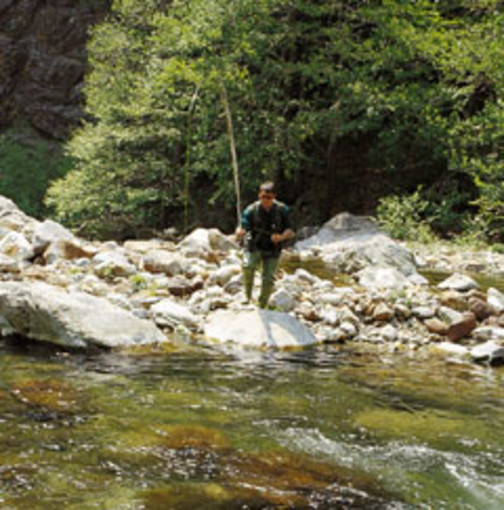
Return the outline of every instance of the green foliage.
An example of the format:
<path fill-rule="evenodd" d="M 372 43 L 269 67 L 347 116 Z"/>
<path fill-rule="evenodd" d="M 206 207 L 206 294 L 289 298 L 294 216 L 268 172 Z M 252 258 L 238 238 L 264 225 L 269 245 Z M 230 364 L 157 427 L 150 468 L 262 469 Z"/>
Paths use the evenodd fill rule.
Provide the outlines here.
<path fill-rule="evenodd" d="M 492 0 L 447 2 L 386 0 L 379 2 L 343 2 L 304 0 L 115 0 L 113 16 L 93 30 L 89 50 L 91 69 L 85 87 L 88 111 L 93 120 L 77 131 L 67 147 L 76 169 L 52 187 L 46 201 L 54 208 L 59 219 L 99 235 L 132 233 L 141 226 L 161 229 L 187 199 L 187 178 L 190 183 L 212 182 L 214 192 L 210 201 L 230 211 L 234 205 L 230 150 L 223 105 L 224 93 L 231 107 L 244 195 L 251 195 L 264 177 L 301 184 L 311 175 L 325 175 L 334 183 L 348 169 L 339 167 L 336 148 L 350 142 L 366 149 L 366 163 L 379 181 L 404 175 L 404 182 L 429 184 L 438 177 L 468 175 L 471 188 L 440 196 L 432 203 L 440 231 L 457 230 L 472 199 L 494 236 L 498 236 L 503 214 L 503 115 L 502 100 L 504 77 L 502 4 Z"/>
<path fill-rule="evenodd" d="M 432 218 L 426 218 L 425 214 L 430 204 L 421 197 L 421 188 L 418 188 L 415 192 L 409 195 L 392 195 L 381 199 L 377 209 L 377 220 L 379 225 L 393 237 L 400 240 L 424 242 L 432 242 L 435 238 L 430 225 Z"/>
<path fill-rule="evenodd" d="M 10 198 L 27 214 L 36 217 L 43 217 L 46 212 L 43 203 L 44 196 L 51 180 L 62 177 L 70 167 L 70 161 L 62 156 L 59 150 L 37 137 L 33 137 L 24 130 L 12 129 L 0 135 L 0 194 Z"/>

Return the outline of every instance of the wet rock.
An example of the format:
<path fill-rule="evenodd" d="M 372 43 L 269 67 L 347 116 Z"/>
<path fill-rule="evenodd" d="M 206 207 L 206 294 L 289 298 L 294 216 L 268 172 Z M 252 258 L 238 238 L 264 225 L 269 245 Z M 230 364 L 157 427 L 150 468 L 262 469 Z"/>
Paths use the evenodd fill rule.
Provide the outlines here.
<path fill-rule="evenodd" d="M 465 312 L 462 319 L 449 325 L 447 332 L 447 337 L 449 341 L 454 342 L 468 335 L 475 329 L 477 325 L 476 318 L 474 314 L 470 312 Z"/>
<path fill-rule="evenodd" d="M 466 275 L 456 273 L 451 276 L 440 283 L 436 286 L 440 289 L 448 289 L 460 291 L 462 292 L 471 290 L 472 289 L 478 288 L 478 285 L 473 279 Z"/>
<path fill-rule="evenodd" d="M 504 344 L 500 342 L 489 341 L 474 347 L 470 350 L 470 354 L 472 359 L 477 362 L 487 362 L 491 364 L 499 364 L 504 363 Z"/>
<path fill-rule="evenodd" d="M 301 347 L 318 343 L 312 332 L 295 318 L 285 313 L 256 309 L 244 310 L 220 310 L 210 314 L 207 318 L 204 328 L 204 335 L 210 340 L 222 343 L 233 343 L 241 346 L 286 348 L 291 347 Z"/>
<path fill-rule="evenodd" d="M 17 383 L 11 390 L 15 398 L 28 405 L 33 406 L 40 407 L 58 414 L 74 413 L 80 410 L 82 404 L 76 389 L 67 382 L 54 379 L 46 380 L 27 380 Z"/>

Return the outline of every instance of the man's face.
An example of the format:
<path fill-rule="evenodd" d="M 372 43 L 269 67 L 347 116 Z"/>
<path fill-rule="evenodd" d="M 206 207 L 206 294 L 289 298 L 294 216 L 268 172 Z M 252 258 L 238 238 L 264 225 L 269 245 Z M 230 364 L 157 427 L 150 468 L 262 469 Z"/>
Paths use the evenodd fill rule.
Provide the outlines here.
<path fill-rule="evenodd" d="M 258 196 L 262 207 L 267 210 L 271 209 L 275 195 L 274 193 L 264 191 L 260 191 Z"/>

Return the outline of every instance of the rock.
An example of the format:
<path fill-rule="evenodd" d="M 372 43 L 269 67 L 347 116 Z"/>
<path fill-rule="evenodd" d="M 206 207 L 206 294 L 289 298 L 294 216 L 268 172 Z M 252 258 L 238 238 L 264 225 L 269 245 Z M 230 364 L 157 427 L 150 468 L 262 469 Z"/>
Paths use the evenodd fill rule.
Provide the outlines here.
<path fill-rule="evenodd" d="M 210 229 L 198 228 L 192 232 L 178 244 L 178 248 L 187 256 L 192 257 L 207 258 L 210 252 L 215 251 L 228 251 L 234 249 L 238 249 L 238 245 L 225 236 L 217 229 Z"/>
<path fill-rule="evenodd" d="M 428 319 L 434 317 L 436 313 L 436 309 L 432 306 L 425 305 L 423 306 L 417 306 L 412 308 L 412 314 L 421 319 Z"/>
<path fill-rule="evenodd" d="M 374 308 L 372 314 L 373 319 L 379 321 L 388 321 L 392 319 L 395 315 L 394 310 L 390 308 L 386 303 L 380 302 Z"/>
<path fill-rule="evenodd" d="M 151 307 L 151 312 L 156 324 L 163 326 L 174 327 L 179 324 L 181 324 L 193 328 L 197 328 L 199 325 L 199 320 L 188 308 L 169 299 L 163 299 Z"/>
<path fill-rule="evenodd" d="M 294 276 L 299 280 L 308 283 L 312 285 L 317 283 L 319 280 L 319 278 L 306 270 L 302 268 L 298 268 L 294 273 Z"/>
<path fill-rule="evenodd" d="M 296 302 L 292 294 L 285 290 L 281 288 L 274 292 L 271 296 L 268 305 L 282 312 L 287 312 L 292 311 L 295 307 Z"/>
<path fill-rule="evenodd" d="M 355 291 L 349 287 L 336 287 L 329 292 L 325 292 L 318 296 L 317 301 L 322 304 L 328 304 L 336 306 L 343 304 L 347 298 L 351 295 L 355 295 Z"/>
<path fill-rule="evenodd" d="M 191 295 L 198 290 L 202 289 L 204 285 L 203 281 L 199 276 L 189 280 L 180 276 L 176 276 L 168 279 L 168 280 L 165 284 L 165 286 L 172 295 L 180 297 L 187 297 Z"/>
<path fill-rule="evenodd" d="M 0 253 L 0 274 L 1 272 L 10 273 L 15 273 L 20 271 L 20 267 L 19 262 L 15 259 L 13 258 Z"/>
<path fill-rule="evenodd" d="M 51 243 L 62 240 L 69 240 L 74 238 L 74 234 L 58 223 L 51 220 L 45 220 L 35 226 L 32 236 L 32 244 L 33 248 L 37 254 L 42 253 Z"/>
<path fill-rule="evenodd" d="M 412 312 L 410 308 L 406 305 L 402 303 L 395 303 L 393 308 L 394 308 L 395 315 L 396 315 L 405 319 L 409 319 L 412 315 Z"/>
<path fill-rule="evenodd" d="M 240 274 L 236 274 L 238 275 L 233 276 L 229 281 L 224 287 L 225 292 L 229 294 L 236 294 L 242 289 L 243 285 L 242 280 L 242 275 Z"/>
<path fill-rule="evenodd" d="M 438 299 L 441 304 L 454 309 L 459 312 L 468 310 L 468 304 L 467 300 L 465 296 L 459 292 L 454 290 L 446 290 L 440 294 Z"/>
<path fill-rule="evenodd" d="M 446 335 L 448 329 L 448 325 L 439 319 L 434 317 L 433 318 L 427 319 L 423 322 L 429 331 L 430 332 L 441 335 Z"/>
<path fill-rule="evenodd" d="M 468 276 L 458 273 L 454 274 L 437 285 L 438 289 L 448 289 L 460 291 L 462 292 L 471 290 L 472 289 L 478 288 L 478 284 L 474 280 Z"/>
<path fill-rule="evenodd" d="M 450 342 L 440 342 L 436 343 L 434 349 L 442 351 L 451 354 L 459 356 L 465 356 L 469 354 L 469 349 L 463 345 L 457 344 Z"/>
<path fill-rule="evenodd" d="M 418 273 L 414 273 L 410 275 L 409 274 L 408 279 L 411 284 L 415 286 L 428 286 L 429 282 L 427 278 L 426 278 L 422 275 Z"/>
<path fill-rule="evenodd" d="M 488 304 L 492 306 L 498 314 L 504 312 L 504 294 L 498 290 L 494 288 L 490 287 L 487 291 L 487 300 Z"/>
<path fill-rule="evenodd" d="M 256 347 L 260 348 L 265 347 L 284 348 L 309 346 L 319 342 L 309 329 L 296 319 L 288 314 L 258 309 L 251 310 L 220 310 L 209 315 L 204 328 L 204 334 L 208 339 L 221 343 L 232 343 L 241 346 Z"/>
<path fill-rule="evenodd" d="M 0 195 L 0 227 L 4 233 L 1 237 L 3 237 L 11 231 L 21 231 L 30 223 L 34 223 L 35 221 L 20 210 L 14 202 L 8 198 Z"/>
<path fill-rule="evenodd" d="M 411 284 L 405 275 L 395 268 L 391 267 L 373 267 L 367 267 L 357 273 L 359 284 L 364 287 L 370 289 L 401 289 L 412 285 Z"/>
<path fill-rule="evenodd" d="M 174 276 L 183 273 L 187 261 L 181 255 L 175 252 L 170 252 L 162 250 L 152 250 L 143 257 L 142 262 L 143 268 L 148 271 L 155 273 L 161 272 L 170 276 Z"/>
<path fill-rule="evenodd" d="M 339 329 L 345 333 L 347 338 L 353 338 L 357 335 L 358 331 L 356 325 L 353 323 L 349 321 L 344 321 L 340 324 Z"/>
<path fill-rule="evenodd" d="M 241 274 L 241 265 L 234 264 L 232 265 L 228 265 L 221 267 L 216 271 L 211 274 L 208 280 L 211 285 L 216 283 L 224 287 L 230 280 L 234 275 Z"/>
<path fill-rule="evenodd" d="M 321 320 L 321 318 L 319 314 L 314 307 L 306 303 L 301 303 L 295 310 L 297 314 L 304 318 L 306 321 L 313 322 L 317 322 Z"/>
<path fill-rule="evenodd" d="M 476 318 L 480 321 L 482 321 L 492 315 L 495 315 L 496 312 L 492 305 L 480 299 L 476 298 L 470 298 L 468 302 L 470 311 L 475 314 Z"/>
<path fill-rule="evenodd" d="M 136 267 L 130 263 L 126 256 L 119 252 L 115 251 L 108 251 L 99 253 L 93 258 L 94 268 L 94 272 L 98 275 L 105 278 L 115 276 L 128 276 L 134 274 L 136 271 Z"/>
<path fill-rule="evenodd" d="M 504 327 L 490 326 L 480 326 L 472 331 L 472 336 L 480 340 L 489 340 L 491 339 L 504 340 Z"/>
<path fill-rule="evenodd" d="M 489 341 L 474 347 L 470 350 L 470 354 L 472 359 L 477 362 L 487 362 L 491 364 L 495 364 L 504 362 L 504 346 L 500 343 L 493 341 Z"/>
<path fill-rule="evenodd" d="M 369 218 L 353 216 L 347 213 L 342 213 L 324 224 L 320 230 L 313 236 L 296 243 L 295 248 L 300 251 L 316 248 L 324 262 L 333 269 L 340 272 L 355 272 L 369 266 L 393 267 L 405 275 L 410 275 L 416 273 L 416 267 L 414 258 L 411 252 L 394 241 L 384 233 L 379 231 L 374 223 Z"/>
<path fill-rule="evenodd" d="M 16 231 L 12 231 L 0 240 L 0 253 L 14 259 L 19 262 L 31 260 L 35 255 L 31 245 L 23 235 Z"/>
<path fill-rule="evenodd" d="M 388 324 L 383 327 L 379 329 L 379 333 L 380 337 L 384 340 L 388 342 L 392 342 L 396 340 L 398 336 L 398 332 L 396 328 L 390 324 Z"/>
<path fill-rule="evenodd" d="M 470 312 L 465 312 L 462 319 L 449 325 L 447 332 L 447 337 L 449 341 L 454 342 L 468 335 L 475 329 L 477 325 L 476 318 L 474 314 Z"/>
<path fill-rule="evenodd" d="M 461 321 L 463 318 L 463 313 L 451 308 L 446 306 L 443 306 L 438 309 L 437 314 L 440 319 L 446 323 L 449 324 L 455 323 Z"/>
<path fill-rule="evenodd" d="M 43 259 L 46 264 L 53 264 L 61 259 L 67 260 L 84 259 L 89 259 L 94 257 L 98 252 L 97 248 L 89 244 L 87 244 L 75 237 L 68 239 L 61 239 L 51 242 L 44 252 L 43 255 Z M 85 262 L 81 264 L 89 264 L 89 260 Z"/>
<path fill-rule="evenodd" d="M 42 282 L 2 282 L 0 286 L 0 313 L 12 328 L 15 334 L 33 339 L 74 348 L 83 348 L 92 346 L 107 347 L 116 347 L 165 341 L 164 334 L 150 321 L 140 320 L 128 312 L 104 299 L 82 292 L 69 292 Z"/>

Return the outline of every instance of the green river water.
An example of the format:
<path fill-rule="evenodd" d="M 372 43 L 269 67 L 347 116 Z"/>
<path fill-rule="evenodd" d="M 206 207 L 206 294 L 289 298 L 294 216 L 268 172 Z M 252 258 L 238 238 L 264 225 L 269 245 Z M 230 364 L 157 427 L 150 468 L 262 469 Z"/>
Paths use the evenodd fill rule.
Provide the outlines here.
<path fill-rule="evenodd" d="M 299 352 L 243 352 L 225 353 L 200 347 L 141 353 L 70 353 L 12 338 L 0 341 L 0 509 L 304 509 L 361 508 L 504 509 L 504 368 L 490 368 L 410 353 L 389 355 L 355 350 L 352 346 L 325 346 Z"/>

